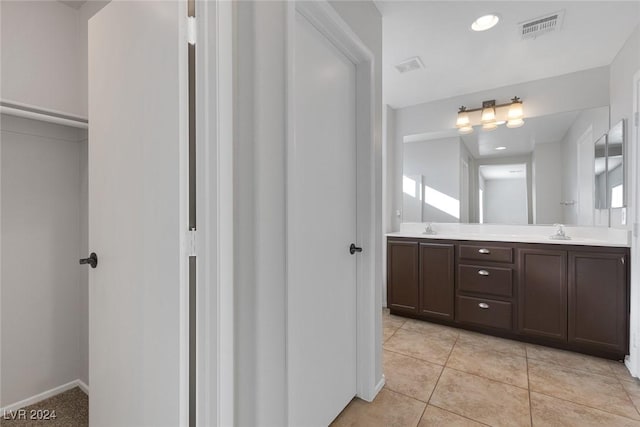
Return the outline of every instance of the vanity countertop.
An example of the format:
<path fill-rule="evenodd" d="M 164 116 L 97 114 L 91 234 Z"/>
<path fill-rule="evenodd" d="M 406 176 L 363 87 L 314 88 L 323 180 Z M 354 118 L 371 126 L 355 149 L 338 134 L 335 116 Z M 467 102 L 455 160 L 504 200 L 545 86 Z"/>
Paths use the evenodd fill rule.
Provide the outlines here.
<path fill-rule="evenodd" d="M 551 226 L 512 226 L 473 224 L 449 224 L 433 223 L 432 227 L 436 234 L 424 234 L 426 224 L 416 223 L 403 223 L 399 232 L 386 233 L 387 238 L 413 238 L 455 240 L 482 241 L 571 245 L 615 247 L 630 247 L 630 234 L 628 230 L 599 227 L 579 227 L 565 226 L 565 234 L 571 238 L 568 240 L 556 240 L 548 237 L 556 233 L 557 227 Z"/>

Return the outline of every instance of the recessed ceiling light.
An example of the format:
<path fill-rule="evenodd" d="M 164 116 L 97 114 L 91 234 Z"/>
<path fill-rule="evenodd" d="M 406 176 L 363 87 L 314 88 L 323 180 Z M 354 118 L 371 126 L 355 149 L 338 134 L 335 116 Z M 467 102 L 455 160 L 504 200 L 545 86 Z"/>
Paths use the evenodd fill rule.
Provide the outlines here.
<path fill-rule="evenodd" d="M 502 151 L 500 150 L 505 150 L 508 148 L 504 146 L 498 146 L 500 147 L 496 147 L 495 150 Z"/>
<path fill-rule="evenodd" d="M 471 25 L 471 29 L 475 31 L 485 31 L 495 26 L 499 21 L 499 16 L 495 14 L 487 14 L 476 19 Z"/>

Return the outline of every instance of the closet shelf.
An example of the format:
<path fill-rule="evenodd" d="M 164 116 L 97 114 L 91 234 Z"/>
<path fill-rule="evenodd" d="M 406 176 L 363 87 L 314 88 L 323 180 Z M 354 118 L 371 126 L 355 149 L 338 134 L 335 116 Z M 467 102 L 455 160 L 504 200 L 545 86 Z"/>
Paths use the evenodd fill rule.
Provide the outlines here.
<path fill-rule="evenodd" d="M 0 113 L 14 116 L 36 120 L 83 129 L 88 129 L 88 120 L 85 118 L 75 116 L 55 111 L 32 106 L 11 101 L 0 100 Z"/>

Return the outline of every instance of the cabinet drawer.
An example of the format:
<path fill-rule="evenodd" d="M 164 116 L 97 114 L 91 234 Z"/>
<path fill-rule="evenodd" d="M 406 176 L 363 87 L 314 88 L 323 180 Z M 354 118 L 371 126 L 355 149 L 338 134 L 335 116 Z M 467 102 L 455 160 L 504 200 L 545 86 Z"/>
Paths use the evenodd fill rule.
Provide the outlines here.
<path fill-rule="evenodd" d="M 478 260 L 509 263 L 512 263 L 513 259 L 513 249 L 508 247 L 483 246 L 479 245 L 460 245 L 460 258 L 471 260 Z"/>
<path fill-rule="evenodd" d="M 457 298 L 458 306 L 457 314 L 460 322 L 486 326 L 503 329 L 512 329 L 512 304 L 508 302 L 498 301 L 486 299 L 460 296 Z"/>
<path fill-rule="evenodd" d="M 508 297 L 512 297 L 512 282 L 513 270 L 509 268 L 488 267 L 471 265 L 459 265 L 459 290 L 470 292 L 483 293 Z"/>

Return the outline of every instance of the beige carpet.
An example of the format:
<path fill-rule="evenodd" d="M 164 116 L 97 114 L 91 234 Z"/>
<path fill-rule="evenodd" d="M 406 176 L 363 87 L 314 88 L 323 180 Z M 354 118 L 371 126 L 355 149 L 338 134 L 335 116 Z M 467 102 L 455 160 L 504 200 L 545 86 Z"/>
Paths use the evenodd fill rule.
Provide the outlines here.
<path fill-rule="evenodd" d="M 27 419 L 10 419 L 12 414 L 0 414 L 0 426 L 5 427 L 23 427 L 27 426 L 40 427 L 88 427 L 88 396 L 79 388 L 77 387 L 25 408 L 24 415 Z M 55 411 L 56 418 L 47 420 L 42 419 L 30 419 L 32 415 L 37 418 L 38 412 L 32 412 L 37 410 L 46 411 Z M 16 413 L 15 416 L 22 415 L 24 413 Z"/>

